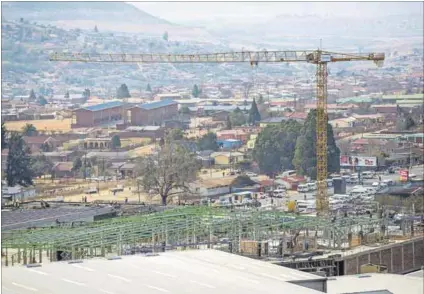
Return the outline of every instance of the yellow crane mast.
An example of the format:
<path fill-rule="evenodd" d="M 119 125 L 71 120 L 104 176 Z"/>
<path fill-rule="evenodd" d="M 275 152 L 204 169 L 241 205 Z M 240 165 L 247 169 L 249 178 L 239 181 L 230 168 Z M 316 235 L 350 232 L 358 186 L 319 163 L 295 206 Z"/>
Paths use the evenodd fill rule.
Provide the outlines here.
<path fill-rule="evenodd" d="M 55 53 L 50 56 L 50 61 L 78 62 L 95 63 L 157 63 L 250 63 L 253 67 L 263 62 L 268 63 L 301 62 L 314 64 L 317 66 L 316 75 L 317 90 L 316 94 L 317 104 L 317 142 L 316 146 L 317 162 L 317 186 L 316 209 L 318 214 L 325 215 L 329 213 L 329 204 L 327 192 L 327 123 L 328 119 L 327 112 L 327 64 L 334 62 L 373 61 L 379 66 L 383 64 L 385 57 L 384 53 L 339 53 L 320 50 L 301 50 L 297 51 L 249 51 L 203 54 L 97 54 L 75 53 Z"/>

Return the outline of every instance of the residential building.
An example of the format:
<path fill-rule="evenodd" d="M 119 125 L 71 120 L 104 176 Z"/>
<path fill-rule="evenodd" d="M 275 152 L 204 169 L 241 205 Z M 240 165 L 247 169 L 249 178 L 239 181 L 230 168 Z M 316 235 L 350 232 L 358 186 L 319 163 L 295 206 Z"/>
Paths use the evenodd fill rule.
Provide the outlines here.
<path fill-rule="evenodd" d="M 244 154 L 239 152 L 215 152 L 211 154 L 211 157 L 214 158 L 216 166 L 217 165 L 226 165 L 235 164 L 244 160 Z"/>
<path fill-rule="evenodd" d="M 167 100 L 178 100 L 182 99 L 182 98 L 181 94 L 169 93 L 165 94 L 158 94 L 156 95 L 154 100 L 160 101 Z"/>
<path fill-rule="evenodd" d="M 225 130 L 216 132 L 217 138 L 219 140 L 230 140 L 228 139 L 238 140 L 243 141 L 241 142 L 246 143 L 249 137 L 249 134 L 242 130 L 235 129 L 237 130 Z"/>
<path fill-rule="evenodd" d="M 55 178 L 69 178 L 74 176 L 74 173 L 72 169 L 73 167 L 73 162 L 57 162 L 53 167 L 53 171 Z"/>
<path fill-rule="evenodd" d="M 178 103 L 172 100 L 163 100 L 144 104 L 132 107 L 128 110 L 129 116 L 128 120 L 132 126 L 155 125 L 160 125 L 166 120 L 170 120 L 178 114 Z"/>
<path fill-rule="evenodd" d="M 33 153 L 40 151 L 42 145 L 47 144 L 53 149 L 54 149 L 61 145 L 60 141 L 57 140 L 50 136 L 40 135 L 36 135 L 38 136 L 24 136 L 23 138 L 25 142 L 30 148 Z"/>
<path fill-rule="evenodd" d="M 231 193 L 231 185 L 236 177 L 234 175 L 229 177 L 216 178 L 208 179 L 200 179 L 192 184 L 192 188 L 195 192 L 197 194 L 201 197 L 214 197 Z"/>
<path fill-rule="evenodd" d="M 252 134 L 251 133 L 250 138 L 247 142 L 247 148 L 250 150 L 254 149 L 257 137 L 258 137 L 258 134 Z"/>

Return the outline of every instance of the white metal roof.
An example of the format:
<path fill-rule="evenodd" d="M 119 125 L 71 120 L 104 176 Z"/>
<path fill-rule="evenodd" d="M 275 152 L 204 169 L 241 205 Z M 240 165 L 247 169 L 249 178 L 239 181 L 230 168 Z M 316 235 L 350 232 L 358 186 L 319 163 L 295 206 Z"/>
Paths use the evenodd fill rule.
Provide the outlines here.
<path fill-rule="evenodd" d="M 327 293 L 331 294 L 350 293 L 354 293 L 364 291 L 368 291 L 387 290 L 394 294 L 423 294 L 423 279 L 421 278 L 390 274 L 372 274 L 361 275 L 343 276 L 331 278 L 327 281 Z"/>
<path fill-rule="evenodd" d="M 52 293 L 71 294 L 80 293 L 119 294 L 128 293 L 159 294 L 163 293 L 186 294 L 201 294 L 217 293 L 221 294 L 256 293 L 278 293 L 315 294 L 320 292 L 290 283 L 284 281 L 317 279 L 321 277 L 311 274 L 302 272 L 256 260 L 215 250 L 192 250 L 194 251 L 167 252 L 156 256 L 148 257 L 140 255 L 124 257 L 119 260 L 94 259 L 77 264 L 69 264 L 65 262 L 49 263 L 37 268 L 13 267 L 2 269 L 2 293 L 10 294 L 15 293 L 40 293 L 47 294 Z"/>

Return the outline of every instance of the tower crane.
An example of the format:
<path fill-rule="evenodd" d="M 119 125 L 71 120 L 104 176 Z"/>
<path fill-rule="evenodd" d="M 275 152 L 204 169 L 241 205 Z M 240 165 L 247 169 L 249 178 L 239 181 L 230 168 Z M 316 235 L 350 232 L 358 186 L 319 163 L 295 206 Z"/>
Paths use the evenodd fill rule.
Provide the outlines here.
<path fill-rule="evenodd" d="M 269 63 L 302 62 L 316 65 L 316 83 L 317 117 L 316 127 L 317 139 L 316 147 L 317 165 L 317 187 L 316 206 L 317 214 L 321 215 L 325 215 L 329 213 L 329 204 L 327 192 L 327 124 L 328 119 L 327 112 L 327 63 L 340 62 L 367 61 L 371 61 L 382 67 L 385 57 L 384 53 L 339 53 L 319 50 L 279 51 L 250 51 L 219 53 L 197 54 L 98 54 L 76 53 L 53 53 L 50 57 L 50 61 L 78 62 L 95 63 L 155 63 L 249 63 L 253 66 L 257 66 L 259 62 Z"/>

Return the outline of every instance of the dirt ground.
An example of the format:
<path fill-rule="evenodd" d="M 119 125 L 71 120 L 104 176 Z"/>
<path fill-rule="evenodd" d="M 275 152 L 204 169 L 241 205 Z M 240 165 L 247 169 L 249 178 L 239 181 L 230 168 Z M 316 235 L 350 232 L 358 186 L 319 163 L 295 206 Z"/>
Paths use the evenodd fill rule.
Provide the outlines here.
<path fill-rule="evenodd" d="M 71 129 L 71 118 L 66 118 L 68 119 L 58 120 L 55 119 L 39 120 L 13 121 L 7 122 L 5 122 L 5 127 L 6 125 L 7 130 L 14 131 L 21 131 L 22 129 L 27 123 L 32 124 L 36 127 L 37 130 L 44 131 L 70 131 Z"/>

